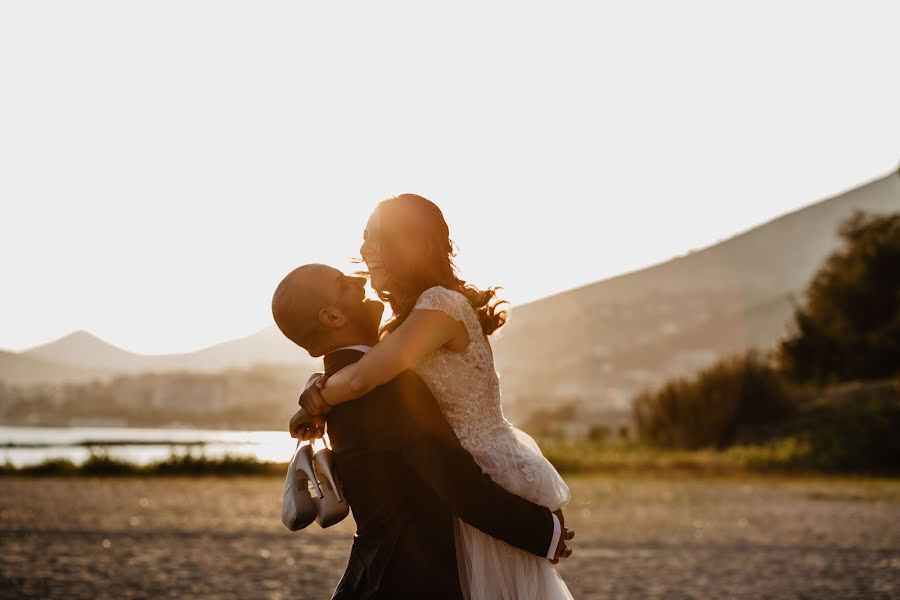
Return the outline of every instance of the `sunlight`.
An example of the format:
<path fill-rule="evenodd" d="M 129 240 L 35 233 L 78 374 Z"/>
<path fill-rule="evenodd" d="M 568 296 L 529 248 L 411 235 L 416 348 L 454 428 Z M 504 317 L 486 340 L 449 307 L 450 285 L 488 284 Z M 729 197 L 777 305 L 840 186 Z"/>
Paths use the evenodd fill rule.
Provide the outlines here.
<path fill-rule="evenodd" d="M 292 456 L 296 446 L 296 440 L 289 435 L 286 431 L 260 431 L 258 432 L 249 432 L 248 438 L 254 447 L 253 453 L 259 461 L 287 462 Z"/>
<path fill-rule="evenodd" d="M 259 431 L 255 432 L 245 432 L 244 439 L 254 447 L 252 453 L 259 461 L 282 462 L 287 462 L 293 455 L 296 445 L 296 439 L 291 437 L 287 432 L 275 431 Z M 330 448 L 330 442 L 326 433 L 325 440 L 317 439 L 312 442 L 313 451 L 316 452 L 326 447 L 326 442 Z"/>

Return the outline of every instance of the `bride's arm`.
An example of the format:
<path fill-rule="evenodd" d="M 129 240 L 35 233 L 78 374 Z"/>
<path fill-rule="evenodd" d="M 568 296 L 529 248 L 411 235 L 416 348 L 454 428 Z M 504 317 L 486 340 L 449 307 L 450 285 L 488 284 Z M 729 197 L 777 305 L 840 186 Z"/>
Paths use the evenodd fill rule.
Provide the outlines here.
<path fill-rule="evenodd" d="M 388 382 L 410 367 L 420 358 L 452 341 L 459 333 L 461 324 L 444 311 L 427 309 L 417 309 L 412 311 L 405 321 L 357 362 L 342 369 L 326 380 L 325 386 L 319 390 L 325 403 L 334 406 L 361 397 L 375 388 Z"/>

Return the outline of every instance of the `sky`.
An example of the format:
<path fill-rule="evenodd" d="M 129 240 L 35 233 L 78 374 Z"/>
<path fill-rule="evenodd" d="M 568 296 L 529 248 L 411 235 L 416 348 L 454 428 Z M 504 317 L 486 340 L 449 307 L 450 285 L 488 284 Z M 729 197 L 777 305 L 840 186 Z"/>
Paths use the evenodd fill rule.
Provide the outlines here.
<path fill-rule="evenodd" d="M 783 214 L 883 175 L 900 164 L 900 81 L 898 74 L 900 5 L 894 2 L 765 2 L 327 3 L 200 1 L 114 2 L 4 2 L 0 12 L 0 348 L 22 350 L 80 329 L 139 353 L 185 352 L 252 333 L 271 324 L 270 295 L 281 278 L 298 264 L 317 261 L 351 269 L 369 212 L 383 199 L 406 191 L 426 196 L 441 206 L 460 251 L 457 262 L 464 278 L 478 285 L 501 285 L 513 306 L 697 250 Z"/>

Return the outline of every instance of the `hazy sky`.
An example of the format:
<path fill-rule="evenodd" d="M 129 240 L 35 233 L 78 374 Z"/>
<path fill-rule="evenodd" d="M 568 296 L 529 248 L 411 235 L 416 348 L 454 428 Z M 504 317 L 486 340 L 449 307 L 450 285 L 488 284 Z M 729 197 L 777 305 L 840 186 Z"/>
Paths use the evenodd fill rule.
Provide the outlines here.
<path fill-rule="evenodd" d="M 462 252 L 457 263 L 471 282 L 506 286 L 505 296 L 516 304 L 667 259 L 723 238 L 893 170 L 900 160 L 900 40 L 898 3 L 755 2 L 485 3 L 331 3 L 192 1 L 114 2 L 5 2 L 0 5 L 0 347 L 19 350 L 83 328 L 133 352 L 182 352 L 253 332 L 271 323 L 270 294 L 283 275 L 301 262 L 320 261 L 343 267 L 360 245 L 362 228 L 377 200 L 406 191 L 422 194 L 441 205 Z"/>

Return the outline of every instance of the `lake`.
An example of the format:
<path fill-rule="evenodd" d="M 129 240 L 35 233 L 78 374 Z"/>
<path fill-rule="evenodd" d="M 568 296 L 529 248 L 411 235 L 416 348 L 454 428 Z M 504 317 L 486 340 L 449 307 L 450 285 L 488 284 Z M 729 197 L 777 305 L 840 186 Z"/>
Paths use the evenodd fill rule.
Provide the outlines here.
<path fill-rule="evenodd" d="M 145 464 L 167 458 L 173 453 L 183 454 L 189 452 L 211 458 L 229 456 L 252 456 L 261 461 L 288 462 L 296 443 L 286 431 L 264 431 L 107 427 L 0 427 L 0 463 L 9 462 L 16 466 L 35 464 L 51 458 L 66 458 L 77 464 L 83 461 L 93 452 L 104 452 L 110 456 L 138 464 Z"/>

